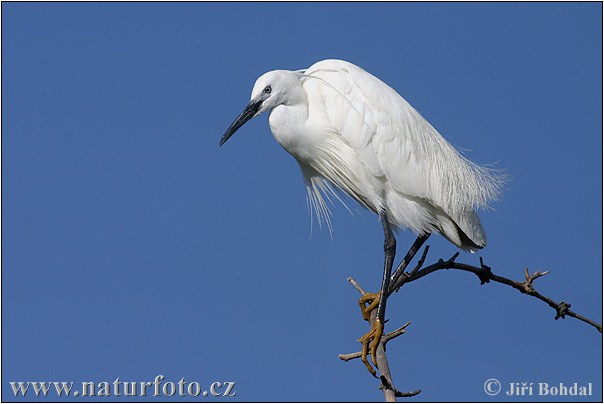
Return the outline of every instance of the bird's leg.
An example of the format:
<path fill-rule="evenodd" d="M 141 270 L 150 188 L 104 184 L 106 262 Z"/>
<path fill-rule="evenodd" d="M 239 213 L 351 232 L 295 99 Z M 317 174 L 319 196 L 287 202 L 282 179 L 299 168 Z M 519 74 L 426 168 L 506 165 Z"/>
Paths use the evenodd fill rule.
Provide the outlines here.
<path fill-rule="evenodd" d="M 362 345 L 362 354 L 361 358 L 370 373 L 376 377 L 376 372 L 367 360 L 367 355 L 369 352 L 373 363 L 377 369 L 376 351 L 383 334 L 385 319 L 386 302 L 389 294 L 389 287 L 392 267 L 396 251 L 396 241 L 393 234 L 389 220 L 386 214 L 382 213 L 380 216 L 383 226 L 385 239 L 384 244 L 385 259 L 382 283 L 379 295 L 373 294 L 365 294 L 359 301 L 364 319 L 371 322 L 370 314 L 377 306 L 377 314 L 369 332 L 361 337 L 360 341 Z M 369 307 L 364 305 L 369 302 Z"/>
<path fill-rule="evenodd" d="M 415 255 L 426 241 L 430 237 L 431 233 L 427 233 L 419 236 L 417 238 L 393 274 L 390 279 L 390 289 L 389 294 L 395 291 L 401 285 L 397 282 L 409 264 L 413 259 Z"/>

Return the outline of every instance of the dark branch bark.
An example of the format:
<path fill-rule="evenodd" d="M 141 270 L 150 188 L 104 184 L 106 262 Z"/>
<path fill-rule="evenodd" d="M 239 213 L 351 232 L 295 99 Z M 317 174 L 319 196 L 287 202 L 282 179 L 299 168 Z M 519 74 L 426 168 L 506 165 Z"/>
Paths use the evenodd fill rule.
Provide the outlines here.
<path fill-rule="evenodd" d="M 382 380 L 382 385 L 379 389 L 384 389 L 386 388 L 391 389 L 394 393 L 396 398 L 397 397 L 411 397 L 419 394 L 422 391 L 419 389 L 414 391 L 408 392 L 402 392 L 398 390 L 391 385 L 386 377 L 382 376 L 380 378 L 381 382 Z"/>
<path fill-rule="evenodd" d="M 459 263 L 455 261 L 459 253 L 455 253 L 449 260 L 445 261 L 441 259 L 436 263 L 420 269 L 416 266 L 412 271 L 403 273 L 395 280 L 389 294 L 391 294 L 396 291 L 405 284 L 418 280 L 425 276 L 442 269 L 455 269 L 473 273 L 479 278 L 481 285 L 492 281 L 507 285 L 523 293 L 534 297 L 546 303 L 556 311 L 555 319 L 564 318 L 567 316 L 572 317 L 591 325 L 602 334 L 602 325 L 579 314 L 570 310 L 571 305 L 563 301 L 557 303 L 552 299 L 536 291 L 534 287 L 533 282 L 538 278 L 547 275 L 550 271 L 536 272 L 529 276 L 528 268 L 525 269 L 525 278 L 524 282 L 519 282 L 497 275 L 492 272 L 490 267 L 486 266 L 480 257 L 480 267 L 472 266 L 467 264 Z M 428 247 L 424 251 L 423 259 L 427 253 Z"/>

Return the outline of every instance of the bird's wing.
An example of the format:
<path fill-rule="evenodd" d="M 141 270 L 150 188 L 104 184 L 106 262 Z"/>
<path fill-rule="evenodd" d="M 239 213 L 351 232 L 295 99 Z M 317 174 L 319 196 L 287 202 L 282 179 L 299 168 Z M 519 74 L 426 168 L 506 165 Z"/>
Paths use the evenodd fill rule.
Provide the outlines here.
<path fill-rule="evenodd" d="M 461 223 L 465 220 L 473 221 L 469 214 L 497 197 L 502 179 L 491 170 L 474 164 L 465 158 L 438 133 L 416 110 L 394 90 L 377 78 L 360 68 L 347 62 L 335 60 L 327 60 L 316 63 L 305 71 L 304 86 L 310 86 L 315 90 L 306 92 L 320 98 L 308 102 L 322 102 L 328 118 L 334 128 L 358 154 L 360 158 L 375 176 L 384 176 L 395 190 L 406 195 L 424 199 L 445 212 L 465 231 L 476 233 L 476 223 Z"/>

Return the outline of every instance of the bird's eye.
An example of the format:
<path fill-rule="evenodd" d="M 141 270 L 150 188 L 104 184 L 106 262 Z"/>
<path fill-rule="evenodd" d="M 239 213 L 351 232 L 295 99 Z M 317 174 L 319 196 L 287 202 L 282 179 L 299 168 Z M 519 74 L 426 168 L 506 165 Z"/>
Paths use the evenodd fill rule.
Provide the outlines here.
<path fill-rule="evenodd" d="M 266 94 L 270 94 L 272 90 L 271 86 L 269 85 L 270 86 L 266 86 L 263 91 Z"/>

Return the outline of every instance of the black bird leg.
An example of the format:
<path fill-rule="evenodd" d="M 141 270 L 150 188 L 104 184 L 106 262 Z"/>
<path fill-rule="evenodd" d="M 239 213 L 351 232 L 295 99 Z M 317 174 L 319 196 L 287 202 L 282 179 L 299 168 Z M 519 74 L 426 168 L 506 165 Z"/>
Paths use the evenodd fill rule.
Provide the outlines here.
<path fill-rule="evenodd" d="M 384 268 L 382 283 L 380 291 L 378 309 L 376 321 L 380 321 L 383 327 L 385 318 L 386 302 L 389 295 L 389 289 L 391 273 L 392 268 L 396 252 L 396 240 L 393 234 L 388 218 L 384 212 L 380 217 L 383 225 L 385 239 L 384 242 L 384 251 L 385 253 Z"/>

